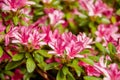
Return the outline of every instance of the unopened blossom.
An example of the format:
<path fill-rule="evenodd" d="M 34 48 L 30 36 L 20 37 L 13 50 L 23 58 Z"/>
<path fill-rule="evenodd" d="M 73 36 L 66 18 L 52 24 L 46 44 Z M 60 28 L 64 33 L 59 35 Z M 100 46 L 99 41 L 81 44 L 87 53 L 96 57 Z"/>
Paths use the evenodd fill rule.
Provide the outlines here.
<path fill-rule="evenodd" d="M 17 11 L 17 10 L 22 8 L 27 5 L 29 5 L 36 4 L 34 2 L 26 0 L 2 0 L 2 10 L 8 11 L 12 10 L 13 11 Z"/>
<path fill-rule="evenodd" d="M 64 13 L 59 10 L 51 10 L 51 12 L 47 13 L 50 20 L 50 24 L 54 26 L 59 25 L 57 24 L 61 24 L 65 22 L 63 19 L 64 14 L 62 14 Z"/>
<path fill-rule="evenodd" d="M 79 0 L 80 6 L 84 9 L 88 11 L 88 15 L 91 16 L 97 16 L 101 17 L 103 14 L 109 17 L 112 15 L 112 11 L 114 11 L 110 8 L 108 8 L 108 7 L 104 2 L 103 4 L 102 0 L 96 0 L 94 3 L 94 0 Z"/>

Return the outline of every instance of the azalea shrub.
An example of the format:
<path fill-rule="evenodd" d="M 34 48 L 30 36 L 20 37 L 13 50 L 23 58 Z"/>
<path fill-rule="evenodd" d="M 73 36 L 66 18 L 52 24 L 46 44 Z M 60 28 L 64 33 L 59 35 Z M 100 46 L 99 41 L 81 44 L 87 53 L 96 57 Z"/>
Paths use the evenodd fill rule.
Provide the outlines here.
<path fill-rule="evenodd" d="M 0 0 L 0 80 L 120 80 L 120 0 L 63 0 Z"/>

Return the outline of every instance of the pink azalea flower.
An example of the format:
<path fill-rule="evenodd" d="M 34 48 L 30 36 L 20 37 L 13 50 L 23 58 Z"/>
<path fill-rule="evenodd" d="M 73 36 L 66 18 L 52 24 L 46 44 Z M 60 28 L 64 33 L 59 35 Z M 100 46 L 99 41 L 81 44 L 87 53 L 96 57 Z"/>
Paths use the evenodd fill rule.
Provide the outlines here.
<path fill-rule="evenodd" d="M 18 28 L 16 27 L 11 27 L 10 29 L 5 36 L 5 43 L 6 47 L 10 42 L 10 39 L 13 38 L 15 32 L 17 32 Z"/>
<path fill-rule="evenodd" d="M 79 35 L 77 35 L 77 42 L 82 42 L 83 43 L 83 47 L 86 48 L 91 48 L 90 44 L 92 44 L 92 39 L 91 39 L 88 37 L 87 37 L 85 33 L 81 34 L 83 33 L 79 33 Z"/>
<path fill-rule="evenodd" d="M 110 8 L 108 8 L 108 7 L 104 2 L 103 4 L 102 0 L 96 0 L 94 4 L 94 0 L 79 0 L 79 2 L 82 8 L 88 11 L 89 16 L 99 16 L 100 17 L 104 14 L 109 17 L 112 15 L 112 11 L 114 11 Z"/>
<path fill-rule="evenodd" d="M 114 63 L 109 65 L 108 67 L 107 64 L 107 60 L 110 58 L 107 57 L 105 61 L 103 56 L 102 56 L 99 61 L 99 63 L 97 63 L 93 66 L 102 73 L 105 77 L 104 76 L 103 80 L 120 80 L 120 70 L 118 70 L 118 68 L 117 64 Z"/>
<path fill-rule="evenodd" d="M 84 67 L 86 72 L 88 76 L 94 76 L 99 77 L 101 74 L 101 72 L 95 68 L 95 67 L 90 65 L 83 62 L 79 62 L 79 66 L 83 66 Z"/>
<path fill-rule="evenodd" d="M 2 9 L 6 11 L 10 11 L 10 10 L 14 11 L 18 11 L 17 10 L 22 8 L 27 5 L 29 5 L 36 4 L 34 2 L 26 0 L 3 0 Z"/>
<path fill-rule="evenodd" d="M 0 21 L 0 32 L 4 31 L 6 29 L 5 26 L 2 25 L 2 21 Z"/>
<path fill-rule="evenodd" d="M 8 54 L 4 53 L 3 54 L 0 58 L 0 63 L 5 60 L 9 60 L 10 58 L 10 56 Z"/>
<path fill-rule="evenodd" d="M 15 75 L 11 76 L 11 80 L 22 80 L 24 75 L 21 73 L 20 69 L 16 69 L 14 72 L 14 74 Z"/>
<path fill-rule="evenodd" d="M 104 44 L 105 46 L 110 42 L 111 42 L 116 45 L 116 41 L 117 41 L 120 35 L 120 34 L 116 33 L 118 32 L 118 27 L 115 25 L 109 24 L 111 25 L 100 24 L 98 27 L 98 29 L 95 34 L 97 35 L 96 41 L 98 42 L 102 42 L 100 41 L 104 40 Z"/>
<path fill-rule="evenodd" d="M 61 37 L 57 37 L 56 39 L 52 39 L 52 40 L 53 41 L 49 42 L 49 46 L 55 51 L 49 51 L 49 53 L 53 54 L 57 54 L 58 56 L 62 56 L 64 53 L 66 45 L 64 41 Z"/>
<path fill-rule="evenodd" d="M 68 44 L 72 41 L 76 41 L 77 39 L 76 35 L 75 35 L 70 32 L 68 33 L 64 33 L 63 32 L 62 37 L 66 44 Z"/>
<path fill-rule="evenodd" d="M 50 20 L 50 24 L 54 26 L 58 25 L 59 24 L 66 22 L 63 20 L 62 19 L 64 15 L 60 10 L 51 10 L 51 12 L 47 13 Z"/>
<path fill-rule="evenodd" d="M 52 0 L 41 0 L 44 2 L 42 3 L 47 3 L 48 4 L 52 2 Z"/>
<path fill-rule="evenodd" d="M 70 41 L 72 42 L 66 47 L 66 51 L 67 55 L 71 58 L 78 57 L 85 57 L 82 55 L 77 54 L 82 51 L 84 48 L 83 47 L 83 43 L 79 42 Z"/>
<path fill-rule="evenodd" d="M 41 33 L 40 34 L 38 30 L 40 30 L 35 28 L 29 27 L 22 26 L 24 27 L 19 27 L 19 28 L 18 32 L 15 32 L 14 35 L 14 40 L 13 38 L 12 43 L 19 43 L 24 45 L 28 47 L 30 47 L 30 46 L 34 48 L 35 49 L 39 49 L 40 45 L 44 45 L 46 43 L 42 42 L 41 42 L 46 35 Z"/>
<path fill-rule="evenodd" d="M 50 36 L 52 35 L 52 31 L 50 30 L 50 26 L 43 26 L 42 29 L 42 33 L 46 34 L 46 35 L 44 39 L 44 40 L 46 43 L 47 45 L 51 40 Z"/>

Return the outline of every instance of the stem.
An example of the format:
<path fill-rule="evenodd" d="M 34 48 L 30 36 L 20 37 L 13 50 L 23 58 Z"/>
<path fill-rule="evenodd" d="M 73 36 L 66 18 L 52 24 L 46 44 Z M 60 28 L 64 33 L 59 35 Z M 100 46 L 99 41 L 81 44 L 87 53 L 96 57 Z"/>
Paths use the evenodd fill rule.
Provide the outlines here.
<path fill-rule="evenodd" d="M 56 80 L 54 77 L 46 72 L 45 72 L 37 67 L 36 70 L 38 73 L 39 74 L 45 79 L 43 80 Z"/>

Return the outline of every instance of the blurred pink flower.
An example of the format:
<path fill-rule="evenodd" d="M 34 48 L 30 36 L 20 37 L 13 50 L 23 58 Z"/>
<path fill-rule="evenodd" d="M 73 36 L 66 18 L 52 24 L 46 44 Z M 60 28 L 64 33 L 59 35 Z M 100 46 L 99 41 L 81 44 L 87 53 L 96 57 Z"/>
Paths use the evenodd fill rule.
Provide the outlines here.
<path fill-rule="evenodd" d="M 95 67 L 88 64 L 84 62 L 80 61 L 79 64 L 79 66 L 83 66 L 84 67 L 86 72 L 88 76 L 94 76 L 99 77 L 101 74 L 101 72 L 95 68 Z"/>
<path fill-rule="evenodd" d="M 10 43 L 10 39 L 13 38 L 15 32 L 17 32 L 18 28 L 19 27 L 12 27 L 14 26 L 10 27 L 10 30 L 6 33 L 5 38 L 5 46 L 6 46 Z"/>
<path fill-rule="evenodd" d="M 94 33 L 97 35 L 96 40 L 98 42 L 102 42 L 100 41 L 104 40 L 104 44 L 105 46 L 110 42 L 111 42 L 116 45 L 116 42 L 120 36 L 120 34 L 116 33 L 118 32 L 118 27 L 116 25 L 108 24 L 110 25 L 101 24 L 98 26 L 98 30 Z"/>
<path fill-rule="evenodd" d="M 0 32 L 4 31 L 6 29 L 4 25 L 3 27 L 2 21 L 0 21 Z"/>
<path fill-rule="evenodd" d="M 0 63 L 5 60 L 9 60 L 10 58 L 10 56 L 8 54 L 4 53 L 3 54 L 0 58 Z"/>
<path fill-rule="evenodd" d="M 104 76 L 103 80 L 120 80 L 120 69 L 119 71 L 118 67 L 116 63 L 111 64 L 107 66 L 107 61 L 112 59 L 108 58 L 110 57 L 106 57 L 105 61 L 103 56 L 101 57 L 100 58 L 99 63 L 94 64 L 94 67 L 102 73 L 105 77 Z"/>
<path fill-rule="evenodd" d="M 55 26 L 59 24 L 63 24 L 65 21 L 62 19 L 64 15 L 63 12 L 62 12 L 59 10 L 50 9 L 52 10 L 47 13 L 50 20 L 50 24 L 53 26 Z"/>
<path fill-rule="evenodd" d="M 24 75 L 21 73 L 20 69 L 16 69 L 14 72 L 13 76 L 11 76 L 11 80 L 22 80 Z"/>
<path fill-rule="evenodd" d="M 94 3 L 94 0 L 79 0 L 79 2 L 82 8 L 88 11 L 88 15 L 91 16 L 99 16 L 100 17 L 104 14 L 106 16 L 110 17 L 112 14 L 113 9 L 112 8 L 108 8 L 108 7 L 104 2 L 103 4 L 102 0 L 96 0 Z"/>
<path fill-rule="evenodd" d="M 52 0 L 41 0 L 44 2 L 42 3 L 47 3 L 48 4 L 52 2 Z"/>
<path fill-rule="evenodd" d="M 34 2 L 26 0 L 3 0 L 2 3 L 3 1 L 2 8 L 3 10 L 8 11 L 12 10 L 13 11 L 17 11 L 17 10 L 22 8 L 27 5 L 29 5 L 36 4 Z"/>

